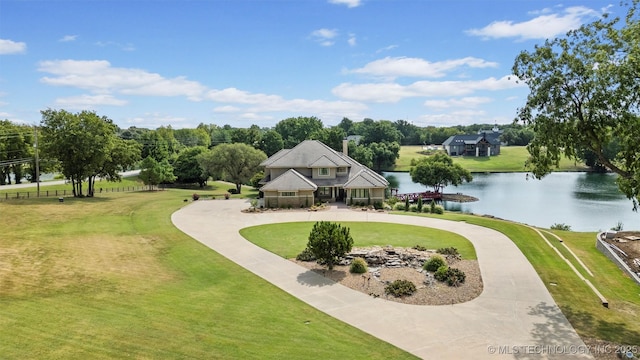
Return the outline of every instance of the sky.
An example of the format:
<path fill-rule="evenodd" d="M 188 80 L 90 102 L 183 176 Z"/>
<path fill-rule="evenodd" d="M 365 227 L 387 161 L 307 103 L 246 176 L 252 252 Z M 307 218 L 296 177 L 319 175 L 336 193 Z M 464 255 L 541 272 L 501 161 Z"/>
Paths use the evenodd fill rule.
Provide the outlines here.
<path fill-rule="evenodd" d="M 48 108 L 72 111 L 92 110 L 113 120 L 118 126 L 192 128 L 204 124 L 271 127 L 285 118 L 315 115 L 327 126 L 337 125 L 342 119 L 405 120 L 418 126 L 449 126 L 479 123 L 504 124 L 513 122 L 518 108 L 524 105 L 529 89 L 512 75 L 511 70 L 517 54 L 601 17 L 603 12 L 622 17 L 626 12 L 615 3 L 597 0 L 552 1 L 538 0 L 168 0 L 0 0 L 0 119 L 35 125 L 41 121 L 40 111 Z"/>

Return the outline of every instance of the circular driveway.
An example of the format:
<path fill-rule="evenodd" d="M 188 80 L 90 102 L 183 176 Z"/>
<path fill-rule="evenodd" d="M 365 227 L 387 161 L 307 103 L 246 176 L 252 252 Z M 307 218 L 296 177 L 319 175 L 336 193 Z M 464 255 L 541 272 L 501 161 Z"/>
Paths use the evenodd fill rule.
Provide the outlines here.
<path fill-rule="evenodd" d="M 285 291 L 327 314 L 420 357 L 432 359 L 482 359 L 512 358 L 521 359 L 558 358 L 592 358 L 585 353 L 586 347 L 562 313 L 527 259 L 508 237 L 494 230 L 466 223 L 429 218 L 337 209 L 317 212 L 295 211 L 277 211 L 261 213 L 241 213 L 242 209 L 250 207 L 245 200 L 195 201 L 172 215 L 172 221 L 177 228 L 226 257 Z M 474 300 L 461 304 L 438 306 L 420 306 L 403 304 L 372 297 L 333 282 L 292 262 L 258 247 L 241 237 L 238 231 L 245 227 L 271 223 L 320 220 L 338 221 L 385 222 L 431 227 L 458 233 L 472 242 L 476 250 L 484 285 L 483 293 Z"/>

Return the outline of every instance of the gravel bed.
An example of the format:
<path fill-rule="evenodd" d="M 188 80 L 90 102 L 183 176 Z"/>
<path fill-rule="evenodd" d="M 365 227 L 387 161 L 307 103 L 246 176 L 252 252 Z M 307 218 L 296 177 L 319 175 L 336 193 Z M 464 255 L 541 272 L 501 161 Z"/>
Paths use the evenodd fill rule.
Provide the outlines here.
<path fill-rule="evenodd" d="M 315 262 L 307 262 L 293 260 L 300 265 L 354 290 L 386 300 L 415 305 L 448 305 L 465 302 L 474 299 L 482 293 L 483 285 L 477 260 L 459 260 L 449 266 L 465 271 L 466 281 L 458 287 L 453 287 L 435 280 L 432 275 L 424 271 L 420 272 L 416 269 L 407 267 L 399 268 L 379 268 L 380 278 L 372 275 L 371 271 L 375 269 L 369 268 L 370 272 L 365 274 L 350 274 L 348 266 L 336 266 L 330 271 Z M 396 280 L 407 280 L 413 282 L 418 289 L 413 295 L 398 298 L 385 294 L 384 289 L 387 283 Z"/>

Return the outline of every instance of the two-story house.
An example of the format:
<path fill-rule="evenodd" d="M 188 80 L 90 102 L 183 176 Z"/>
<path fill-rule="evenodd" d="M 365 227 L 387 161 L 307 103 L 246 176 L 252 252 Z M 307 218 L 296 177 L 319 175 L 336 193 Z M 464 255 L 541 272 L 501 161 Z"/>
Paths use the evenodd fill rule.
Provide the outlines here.
<path fill-rule="evenodd" d="M 442 145 L 447 154 L 451 156 L 469 156 L 482 157 L 495 156 L 500 154 L 500 145 L 501 147 L 500 136 L 503 132 L 496 127 L 491 130 L 480 130 L 477 134 L 457 135 L 452 136 L 445 140 Z"/>
<path fill-rule="evenodd" d="M 298 207 L 307 207 L 312 205 L 317 201 L 340 201 L 349 204 L 382 202 L 388 182 L 384 177 L 349 157 L 347 153 L 347 142 L 343 142 L 343 153 L 338 152 L 319 141 L 313 140 L 306 140 L 291 149 L 283 149 L 261 163 L 265 168 L 265 178 L 260 182 L 264 184 L 260 189 L 263 195 L 264 207 L 283 207 L 287 206 Z"/>

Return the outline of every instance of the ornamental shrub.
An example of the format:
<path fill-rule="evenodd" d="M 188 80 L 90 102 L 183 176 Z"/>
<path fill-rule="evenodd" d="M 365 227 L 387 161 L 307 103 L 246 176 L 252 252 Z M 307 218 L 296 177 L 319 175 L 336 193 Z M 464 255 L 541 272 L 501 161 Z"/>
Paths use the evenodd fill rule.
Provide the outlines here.
<path fill-rule="evenodd" d="M 394 210 L 400 211 L 404 211 L 406 208 L 404 203 L 399 202 L 394 205 Z"/>
<path fill-rule="evenodd" d="M 200 195 L 196 193 L 193 193 L 192 196 L 193 201 L 197 201 L 200 197 Z"/>
<path fill-rule="evenodd" d="M 447 277 L 447 273 L 448 269 L 449 269 L 447 265 L 443 265 L 436 270 L 434 274 L 434 278 L 439 281 L 445 281 Z"/>
<path fill-rule="evenodd" d="M 430 207 L 430 211 L 431 213 L 435 213 L 435 210 L 436 204 L 435 200 L 431 200 Z"/>
<path fill-rule="evenodd" d="M 446 248 L 438 248 L 436 252 L 443 255 L 451 255 L 458 256 L 459 254 L 457 248 L 453 247 L 448 247 Z"/>
<path fill-rule="evenodd" d="M 419 212 L 418 210 L 418 206 L 414 204 L 412 204 L 411 206 L 410 204 L 409 210 L 412 212 Z"/>
<path fill-rule="evenodd" d="M 438 255 L 435 255 L 431 257 L 426 261 L 425 262 L 423 267 L 425 270 L 433 272 L 438 270 L 440 267 L 445 266 L 447 265 L 446 261 L 442 256 Z"/>
<path fill-rule="evenodd" d="M 409 198 L 407 195 L 405 198 L 405 207 L 404 211 L 409 211 Z"/>
<path fill-rule="evenodd" d="M 316 258 L 313 254 L 308 247 L 296 256 L 296 260 L 301 261 L 312 261 L 316 260 Z"/>
<path fill-rule="evenodd" d="M 432 207 L 431 212 L 431 213 L 438 214 L 444 214 L 444 207 L 440 205 L 436 205 Z"/>
<path fill-rule="evenodd" d="M 426 251 L 427 249 L 427 248 L 423 246 L 418 244 L 418 245 L 413 246 L 413 249 L 420 251 Z"/>
<path fill-rule="evenodd" d="M 395 280 L 390 284 L 385 287 L 385 294 L 389 295 L 393 295 L 395 297 L 409 296 L 413 294 L 416 290 L 416 286 L 411 282 L 407 280 Z"/>
<path fill-rule="evenodd" d="M 422 212 L 423 206 L 423 201 L 421 195 L 418 199 L 417 204 L 417 212 Z"/>
<path fill-rule="evenodd" d="M 340 258 L 350 251 L 353 245 L 353 239 L 350 234 L 350 229 L 339 224 L 325 221 L 321 221 L 315 223 L 309 235 L 307 247 L 316 258 L 328 266 L 329 270 L 333 270 L 333 265 L 338 262 Z"/>
<path fill-rule="evenodd" d="M 350 266 L 350 272 L 353 273 L 362 274 L 367 272 L 368 270 L 368 265 L 365 259 L 364 259 L 360 257 L 355 257 L 357 258 L 354 258 Z"/>

